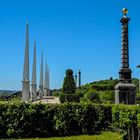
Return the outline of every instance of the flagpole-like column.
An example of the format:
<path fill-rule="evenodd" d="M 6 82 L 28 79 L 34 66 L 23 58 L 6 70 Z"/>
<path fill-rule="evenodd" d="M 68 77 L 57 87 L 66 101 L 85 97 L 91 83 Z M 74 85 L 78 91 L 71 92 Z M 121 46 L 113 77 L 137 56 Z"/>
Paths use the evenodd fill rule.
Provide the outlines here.
<path fill-rule="evenodd" d="M 41 100 L 43 97 L 43 49 L 42 51 L 41 57 L 41 61 L 40 74 L 40 78 L 39 91 L 39 96 Z"/>
<path fill-rule="evenodd" d="M 28 101 L 30 96 L 30 91 L 29 76 L 29 25 L 30 24 L 26 23 L 26 36 L 25 49 L 24 64 L 23 73 L 22 88 L 22 100 L 24 101 Z"/>
<path fill-rule="evenodd" d="M 31 91 L 31 97 L 32 101 L 36 101 L 37 99 L 37 90 L 36 77 L 36 41 L 34 41 L 34 50 L 33 63 L 32 77 Z"/>

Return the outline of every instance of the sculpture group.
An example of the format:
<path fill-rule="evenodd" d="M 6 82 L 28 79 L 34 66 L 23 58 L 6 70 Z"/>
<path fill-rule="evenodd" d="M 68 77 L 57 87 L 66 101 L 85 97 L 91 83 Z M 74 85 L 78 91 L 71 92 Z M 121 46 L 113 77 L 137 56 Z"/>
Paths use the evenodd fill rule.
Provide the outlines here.
<path fill-rule="evenodd" d="M 36 41 L 34 41 L 34 48 L 33 63 L 32 74 L 31 89 L 30 87 L 29 70 L 29 25 L 27 22 L 26 27 L 26 35 L 25 48 L 24 65 L 23 72 L 22 89 L 22 100 L 25 101 L 35 101 L 39 99 L 43 99 L 44 96 L 48 96 L 50 95 L 49 78 L 49 69 L 47 63 L 45 65 L 45 73 L 44 75 L 43 66 L 43 51 L 42 49 L 41 59 L 40 72 L 40 76 L 39 89 L 37 90 L 36 72 Z M 44 77 L 45 74 L 45 79 Z"/>

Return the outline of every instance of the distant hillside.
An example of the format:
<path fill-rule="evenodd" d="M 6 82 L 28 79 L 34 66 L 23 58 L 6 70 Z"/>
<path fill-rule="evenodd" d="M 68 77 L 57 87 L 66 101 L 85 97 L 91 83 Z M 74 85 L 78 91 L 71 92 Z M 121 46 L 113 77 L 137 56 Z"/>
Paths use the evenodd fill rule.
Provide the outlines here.
<path fill-rule="evenodd" d="M 8 100 L 12 98 L 19 97 L 21 97 L 21 91 L 17 91 L 5 90 L 0 90 L 0 100 Z"/>
<path fill-rule="evenodd" d="M 119 81 L 118 79 L 107 79 L 105 80 L 96 81 L 86 84 L 87 85 L 83 85 L 79 88 L 77 88 L 77 91 L 80 92 L 85 93 L 89 91 L 90 90 L 95 90 L 100 93 L 100 91 L 112 91 L 114 94 L 115 86 Z M 133 78 L 132 80 L 132 84 L 133 83 L 136 85 L 137 89 L 138 92 L 139 82 L 139 80 L 135 78 Z"/>
<path fill-rule="evenodd" d="M 4 94 L 4 93 L 8 94 L 12 94 L 17 92 L 19 91 L 7 90 L 0 90 L 0 94 Z"/>

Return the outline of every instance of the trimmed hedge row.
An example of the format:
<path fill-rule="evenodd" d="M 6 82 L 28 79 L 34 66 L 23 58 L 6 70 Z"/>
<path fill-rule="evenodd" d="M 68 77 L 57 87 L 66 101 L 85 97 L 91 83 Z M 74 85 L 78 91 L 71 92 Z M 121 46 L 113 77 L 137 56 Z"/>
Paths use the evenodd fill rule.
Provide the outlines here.
<path fill-rule="evenodd" d="M 118 105 L 106 105 L 100 104 L 84 103 L 77 103 L 51 104 L 44 104 L 40 103 L 36 104 L 21 102 L 16 103 L 12 102 L 0 102 L 0 138 L 20 138 L 39 137 L 43 137 L 66 136 L 72 135 L 91 134 L 95 134 L 99 133 L 104 130 L 115 129 L 113 130 L 118 131 L 123 135 L 125 139 L 129 139 L 133 140 L 138 138 L 140 133 L 140 106 Z"/>
<path fill-rule="evenodd" d="M 47 104 L 43 104 L 39 103 L 39 104 L 26 103 L 24 102 L 20 103 L 0 102 L 0 138 L 20 138 L 25 137 L 23 138 L 32 137 L 44 137 L 65 136 L 73 135 L 86 134 L 93 134 L 98 133 L 103 130 L 105 129 L 109 129 L 112 121 L 112 107 L 107 105 L 82 104 L 74 103 L 57 104 L 55 105 Z"/>
<path fill-rule="evenodd" d="M 140 105 L 114 105 L 112 109 L 112 113 L 113 123 L 114 129 L 118 131 L 122 134 L 124 139 L 129 140 L 127 139 L 134 140 L 140 139 Z"/>

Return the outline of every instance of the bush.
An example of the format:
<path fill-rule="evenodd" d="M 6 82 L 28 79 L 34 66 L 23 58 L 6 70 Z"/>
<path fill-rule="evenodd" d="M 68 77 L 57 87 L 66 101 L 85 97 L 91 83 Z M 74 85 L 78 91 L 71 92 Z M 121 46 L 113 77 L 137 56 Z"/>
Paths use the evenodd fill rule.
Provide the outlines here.
<path fill-rule="evenodd" d="M 91 101 L 98 102 L 99 100 L 99 95 L 96 90 L 94 90 L 90 89 L 85 95 L 85 98 L 89 99 Z"/>
<path fill-rule="evenodd" d="M 80 99 L 82 95 L 80 94 L 61 94 L 59 98 L 61 103 L 68 102 L 80 102 Z"/>
<path fill-rule="evenodd" d="M 64 103 L 65 101 L 65 94 L 61 93 L 63 94 L 60 94 L 59 99 L 61 103 Z"/>
<path fill-rule="evenodd" d="M 109 90 L 105 90 L 107 91 L 100 91 L 99 94 L 99 98 L 101 102 L 102 100 L 102 103 L 110 103 L 108 102 L 113 103 L 114 103 L 114 92 Z"/>
<path fill-rule="evenodd" d="M 73 72 L 71 69 L 67 69 L 66 72 L 66 76 L 64 78 L 62 90 L 63 94 L 70 94 L 75 93 L 76 87 L 74 79 Z"/>
<path fill-rule="evenodd" d="M 113 129 L 116 131 L 118 131 L 123 135 L 124 139 L 133 139 L 138 137 L 138 131 L 140 131 L 140 106 L 132 105 L 134 106 L 126 105 L 106 105 L 102 104 L 84 103 L 73 103 L 55 104 L 44 104 L 40 103 L 36 104 L 21 102 L 0 102 L 0 138 L 17 138 L 42 137 L 67 136 L 71 135 L 94 134 L 102 132 L 100 131 Z"/>
<path fill-rule="evenodd" d="M 59 97 L 62 93 L 59 91 L 53 91 L 52 93 L 52 97 L 53 96 Z"/>
<path fill-rule="evenodd" d="M 101 130 L 108 129 L 110 125 L 112 119 L 111 112 L 111 106 L 89 104 L 69 103 L 52 105 L 50 104 L 42 104 L 40 103 L 36 104 L 21 102 L 23 103 L 18 103 L 0 102 L 0 138 L 19 138 L 40 137 L 44 137 L 65 136 L 71 135 L 88 134 L 92 134 L 99 133 Z"/>
<path fill-rule="evenodd" d="M 114 105 L 112 110 L 113 120 L 113 125 L 116 130 L 121 131 L 119 132 L 123 135 L 124 139 L 131 139 L 133 140 L 135 138 L 136 140 L 138 133 L 138 131 L 137 127 L 138 123 L 138 119 L 137 116 L 139 112 L 140 114 L 140 110 L 139 108 L 140 106 L 134 106 L 130 105 L 132 106 L 126 105 Z"/>

